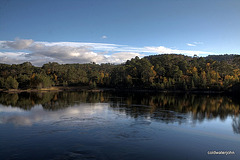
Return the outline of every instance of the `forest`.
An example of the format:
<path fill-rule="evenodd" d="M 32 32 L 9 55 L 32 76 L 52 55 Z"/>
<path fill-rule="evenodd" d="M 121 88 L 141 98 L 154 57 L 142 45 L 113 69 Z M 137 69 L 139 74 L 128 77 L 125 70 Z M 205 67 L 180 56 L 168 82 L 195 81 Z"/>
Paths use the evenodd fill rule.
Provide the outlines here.
<path fill-rule="evenodd" d="M 90 88 L 104 88 L 127 89 L 137 89 L 166 90 L 200 91 L 224 91 L 231 90 L 239 87 L 240 67 L 240 55 L 211 55 L 204 57 L 193 56 L 193 57 L 175 54 L 164 54 L 160 55 L 147 56 L 142 58 L 136 57 L 121 64 L 98 64 L 94 63 L 80 64 L 59 64 L 55 62 L 50 62 L 40 67 L 35 66 L 28 62 L 20 64 L 0 64 L 0 88 L 3 90 L 16 89 L 20 89 L 24 90 L 29 89 L 36 89 L 49 88 L 53 86 L 61 86 L 65 87 L 72 86 L 87 86 Z"/>

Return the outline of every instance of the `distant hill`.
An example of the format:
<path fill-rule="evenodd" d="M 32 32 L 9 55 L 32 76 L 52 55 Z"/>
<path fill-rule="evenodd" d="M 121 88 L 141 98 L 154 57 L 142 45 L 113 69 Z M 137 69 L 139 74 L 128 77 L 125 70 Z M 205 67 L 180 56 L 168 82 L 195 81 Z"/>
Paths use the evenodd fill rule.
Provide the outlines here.
<path fill-rule="evenodd" d="M 240 58 L 240 55 L 234 54 L 225 54 L 223 55 L 209 55 L 205 57 L 197 57 L 200 58 L 204 58 L 206 60 L 223 61 L 232 61 L 237 58 Z M 144 57 L 145 58 L 150 59 L 159 57 L 163 57 L 168 55 L 172 57 L 173 58 L 178 58 L 191 59 L 194 57 L 188 56 L 187 56 L 179 54 L 163 54 L 159 55 L 152 55 Z"/>
<path fill-rule="evenodd" d="M 207 60 L 210 59 L 218 61 L 231 61 L 235 58 L 240 56 L 239 55 L 233 54 L 227 55 L 229 54 L 226 54 L 222 55 L 208 55 L 207 57 L 203 57 Z"/>

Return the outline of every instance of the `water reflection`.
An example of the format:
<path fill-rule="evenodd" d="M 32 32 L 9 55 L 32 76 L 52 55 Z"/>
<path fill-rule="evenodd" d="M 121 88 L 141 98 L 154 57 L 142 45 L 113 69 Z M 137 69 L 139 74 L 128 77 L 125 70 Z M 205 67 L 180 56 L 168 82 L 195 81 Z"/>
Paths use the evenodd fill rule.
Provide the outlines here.
<path fill-rule="evenodd" d="M 92 119 L 93 120 L 101 119 L 100 114 L 103 114 L 104 110 L 103 111 L 104 105 L 104 104 L 97 103 L 90 106 L 87 104 L 81 103 L 81 105 L 79 106 L 74 106 L 63 109 L 60 109 L 55 111 L 43 110 L 41 106 L 36 106 L 31 109 L 31 112 L 25 112 L 19 109 L 11 107 L 8 107 L 0 108 L 0 113 L 2 113 L 1 117 L 0 118 L 0 124 L 11 123 L 15 125 L 30 126 L 36 123 L 45 123 L 47 124 L 52 123 L 56 124 L 59 123 L 63 124 L 67 122 L 69 125 L 69 122 L 79 122 Z"/>
<path fill-rule="evenodd" d="M 206 119 L 214 119 L 219 118 L 224 121 L 228 116 L 237 116 L 239 113 L 239 104 L 232 101 L 232 99 L 228 97 L 224 96 L 217 96 L 201 95 L 187 94 L 183 95 L 177 94 L 160 94 L 158 95 L 148 95 L 128 96 L 125 100 L 120 103 L 117 101 L 111 105 L 113 108 L 117 108 L 120 112 L 123 111 L 127 114 L 133 117 L 143 116 L 161 120 L 168 122 L 172 122 L 177 121 L 181 122 L 186 119 L 186 115 L 191 115 L 192 119 L 200 122 Z"/>
<path fill-rule="evenodd" d="M 235 117 L 234 116 L 232 125 L 234 133 L 239 134 L 240 134 L 240 116 L 239 117 Z"/>
<path fill-rule="evenodd" d="M 0 123 L 12 123 L 16 125 L 31 125 L 38 122 L 53 122 L 72 117 L 76 114 L 79 119 L 73 119 L 76 121 L 80 121 L 85 118 L 85 119 L 90 117 L 101 118 L 103 112 L 106 112 L 106 107 L 109 107 L 113 111 L 118 112 L 136 119 L 141 118 L 149 119 L 159 121 L 166 123 L 172 123 L 177 122 L 180 124 L 188 122 L 190 120 L 195 123 L 218 118 L 224 121 L 228 117 L 232 117 L 232 125 L 234 133 L 240 134 L 240 121 L 238 116 L 240 111 L 239 103 L 230 97 L 217 95 L 176 94 L 171 94 L 161 93 L 157 94 L 149 93 L 134 93 L 98 92 L 43 92 L 39 93 L 36 92 L 32 93 L 15 93 L 11 94 L 5 93 L 0 93 L 0 104 L 5 107 L 0 107 Z M 27 112 L 22 113 L 24 110 L 27 111 L 31 110 L 31 115 Z M 89 103 L 91 104 L 89 108 Z"/>

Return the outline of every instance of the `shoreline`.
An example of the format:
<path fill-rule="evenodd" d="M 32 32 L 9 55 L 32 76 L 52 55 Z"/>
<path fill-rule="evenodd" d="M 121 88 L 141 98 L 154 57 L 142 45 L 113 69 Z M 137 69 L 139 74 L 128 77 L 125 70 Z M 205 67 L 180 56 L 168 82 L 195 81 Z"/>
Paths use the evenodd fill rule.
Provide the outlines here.
<path fill-rule="evenodd" d="M 88 86 L 70 86 L 66 87 L 60 86 L 54 86 L 56 87 L 37 89 L 12 89 L 8 90 L 0 89 L 0 92 L 12 93 L 31 92 L 54 92 L 73 91 L 80 91 L 99 92 L 107 91 L 126 92 L 133 92 L 131 93 L 137 92 L 156 93 L 190 93 L 215 94 L 220 94 L 233 93 L 235 92 L 227 91 L 223 91 L 197 90 L 185 90 L 187 91 L 181 90 L 164 90 L 148 89 L 130 88 L 126 88 L 122 89 L 118 88 L 106 88 L 102 87 L 96 88 L 91 88 Z"/>
<path fill-rule="evenodd" d="M 93 90 L 99 90 L 97 89 L 91 89 L 88 87 L 83 86 L 79 87 L 78 86 L 76 87 L 68 87 L 57 86 L 48 88 L 36 89 L 10 89 L 8 90 L 0 89 L 0 92 L 14 93 L 29 92 L 55 92 L 70 91 L 78 91 L 91 90 L 95 91 Z"/>

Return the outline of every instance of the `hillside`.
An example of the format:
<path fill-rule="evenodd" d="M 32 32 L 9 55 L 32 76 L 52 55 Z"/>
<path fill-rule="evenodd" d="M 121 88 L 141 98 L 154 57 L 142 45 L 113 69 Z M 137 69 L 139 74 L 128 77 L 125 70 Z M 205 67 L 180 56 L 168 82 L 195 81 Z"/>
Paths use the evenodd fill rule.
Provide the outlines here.
<path fill-rule="evenodd" d="M 118 65 L 110 64 L 97 64 L 93 63 L 85 64 L 59 64 L 55 62 L 50 62 L 40 67 L 33 66 L 29 61 L 22 64 L 14 64 L 10 65 L 6 64 L 0 64 L 0 88 L 5 89 L 36 89 L 47 88 L 53 86 L 88 86 L 92 88 L 99 87 L 124 88 L 149 89 L 160 90 L 205 90 L 224 91 L 239 83 L 240 69 L 240 56 L 236 55 L 210 55 L 206 57 L 192 57 L 174 54 L 165 54 L 161 55 L 148 56 L 143 58 L 136 57 L 123 64 Z"/>

